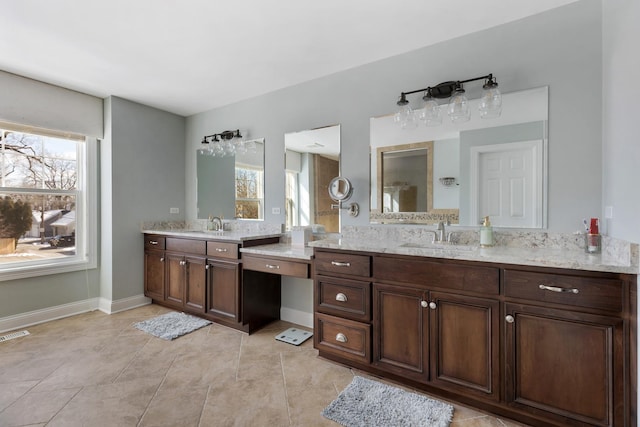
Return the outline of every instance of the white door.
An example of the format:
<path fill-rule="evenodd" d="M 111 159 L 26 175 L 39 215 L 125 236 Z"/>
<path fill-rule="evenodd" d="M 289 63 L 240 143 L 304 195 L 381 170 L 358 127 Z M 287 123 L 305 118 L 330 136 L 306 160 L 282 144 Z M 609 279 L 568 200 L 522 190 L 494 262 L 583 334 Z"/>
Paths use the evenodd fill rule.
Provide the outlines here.
<path fill-rule="evenodd" d="M 479 219 L 485 216 L 489 216 L 493 225 L 501 227 L 536 228 L 542 227 L 542 214 L 543 208 L 539 202 L 543 184 L 542 175 L 539 171 L 542 163 L 542 154 L 543 140 L 538 140 L 513 143 L 474 147 L 471 150 L 471 185 L 478 190 L 472 193 L 471 205 L 473 214 Z"/>

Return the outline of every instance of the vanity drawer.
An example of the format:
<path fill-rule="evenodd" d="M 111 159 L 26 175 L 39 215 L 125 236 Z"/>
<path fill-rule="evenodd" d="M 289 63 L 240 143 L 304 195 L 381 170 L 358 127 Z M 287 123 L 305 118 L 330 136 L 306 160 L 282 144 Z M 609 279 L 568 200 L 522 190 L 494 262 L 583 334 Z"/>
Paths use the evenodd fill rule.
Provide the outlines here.
<path fill-rule="evenodd" d="M 314 261 L 316 272 L 321 273 L 331 273 L 344 274 L 356 276 L 367 277 L 371 277 L 371 257 L 367 255 L 350 254 L 330 252 L 324 252 L 316 251 Z"/>
<path fill-rule="evenodd" d="M 373 268 L 376 281 L 398 282 L 414 284 L 430 288 L 435 287 L 445 289 L 451 289 L 482 293 L 486 295 L 499 295 L 499 268 L 471 266 L 448 263 L 439 263 L 427 261 L 419 258 L 400 258 L 380 256 L 374 258 Z"/>
<path fill-rule="evenodd" d="M 154 250 L 165 250 L 165 237 L 156 235 L 144 235 L 144 248 Z"/>
<path fill-rule="evenodd" d="M 317 336 L 317 350 L 333 354 L 337 356 L 367 364 L 371 362 L 371 325 L 318 313 L 316 313 L 315 324 L 315 332 Z"/>
<path fill-rule="evenodd" d="M 166 237 L 166 249 L 169 251 L 181 252 L 195 254 L 199 254 L 204 255 L 206 250 L 205 243 L 203 240 L 189 239 Z"/>
<path fill-rule="evenodd" d="M 239 248 L 238 244 L 234 243 L 229 243 L 214 241 L 206 241 L 206 252 L 208 256 L 220 258 L 235 259 L 239 259 Z"/>
<path fill-rule="evenodd" d="M 504 274 L 504 290 L 505 296 L 533 300 L 543 302 L 554 303 L 620 312 L 623 308 L 623 295 L 625 287 L 623 281 L 614 279 L 589 277 L 522 271 L 505 269 Z"/>
<path fill-rule="evenodd" d="M 367 322 L 371 321 L 371 282 L 366 282 L 321 276 L 316 276 L 316 299 L 317 305 L 316 310 L 326 313 L 351 319 Z"/>
<path fill-rule="evenodd" d="M 276 274 L 280 275 L 304 278 L 309 278 L 309 264 L 301 262 L 277 259 L 273 258 L 255 256 L 245 253 L 243 256 L 243 270 L 252 270 Z"/>

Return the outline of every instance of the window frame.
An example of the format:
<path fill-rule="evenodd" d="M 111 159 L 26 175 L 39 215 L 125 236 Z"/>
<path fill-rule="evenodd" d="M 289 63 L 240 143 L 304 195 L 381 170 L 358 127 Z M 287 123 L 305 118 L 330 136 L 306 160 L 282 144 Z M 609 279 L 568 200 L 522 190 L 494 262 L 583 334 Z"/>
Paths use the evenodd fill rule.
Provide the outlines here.
<path fill-rule="evenodd" d="M 76 227 L 79 231 L 76 235 L 76 254 L 67 258 L 59 258 L 4 265 L 0 263 L 0 282 L 97 268 L 98 214 L 98 138 L 47 129 L 38 128 L 0 121 L 0 129 L 43 136 L 73 140 L 77 142 L 78 159 L 76 163 L 78 179 L 78 187 L 76 191 Z M 9 187 L 0 187 L 4 191 L 20 193 L 47 194 L 60 194 L 60 191 L 41 189 L 36 189 Z"/>

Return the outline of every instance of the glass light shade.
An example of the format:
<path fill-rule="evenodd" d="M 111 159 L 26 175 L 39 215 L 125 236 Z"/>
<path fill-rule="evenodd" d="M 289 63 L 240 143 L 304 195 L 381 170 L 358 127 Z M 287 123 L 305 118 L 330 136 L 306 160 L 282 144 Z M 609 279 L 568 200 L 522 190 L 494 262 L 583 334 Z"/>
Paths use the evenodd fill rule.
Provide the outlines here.
<path fill-rule="evenodd" d="M 456 90 L 452 96 L 448 105 L 448 114 L 450 118 L 453 123 L 461 123 L 466 122 L 470 120 L 470 115 L 469 102 L 467 98 L 464 94 L 464 90 Z"/>
<path fill-rule="evenodd" d="M 213 156 L 221 157 L 224 156 L 224 150 L 220 142 L 216 141 L 211 144 L 211 148 L 210 149 L 212 153 Z"/>
<path fill-rule="evenodd" d="M 442 119 L 440 107 L 438 103 L 433 99 L 427 99 L 424 105 L 424 109 L 419 111 L 418 118 L 426 124 L 426 126 L 436 126 L 442 124 Z"/>
<path fill-rule="evenodd" d="M 415 118 L 416 120 L 415 114 L 413 110 L 408 104 L 400 106 L 398 112 L 394 116 L 394 122 L 398 125 L 403 129 L 416 125 Z"/>
<path fill-rule="evenodd" d="M 243 154 L 247 153 L 247 148 L 245 144 L 245 141 L 241 138 L 235 138 L 234 140 L 235 148 L 235 152 L 238 154 Z"/>
<path fill-rule="evenodd" d="M 483 94 L 478 107 L 480 114 L 481 118 L 496 118 L 500 117 L 502 109 L 502 100 L 501 93 L 495 85 L 494 87 L 489 87 L 483 90 Z"/>

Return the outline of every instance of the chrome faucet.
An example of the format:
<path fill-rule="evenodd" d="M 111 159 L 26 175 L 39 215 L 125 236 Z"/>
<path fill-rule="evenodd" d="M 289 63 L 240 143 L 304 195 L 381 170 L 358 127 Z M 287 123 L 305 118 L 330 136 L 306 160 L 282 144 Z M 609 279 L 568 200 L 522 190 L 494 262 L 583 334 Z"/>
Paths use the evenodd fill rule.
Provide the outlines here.
<path fill-rule="evenodd" d="M 444 242 L 445 238 L 445 224 L 443 221 L 439 221 L 437 225 L 435 237 L 435 241 L 440 242 Z"/>
<path fill-rule="evenodd" d="M 222 231 L 223 229 L 223 225 L 222 221 L 220 217 L 215 216 L 211 218 L 212 227 L 214 231 Z"/>

